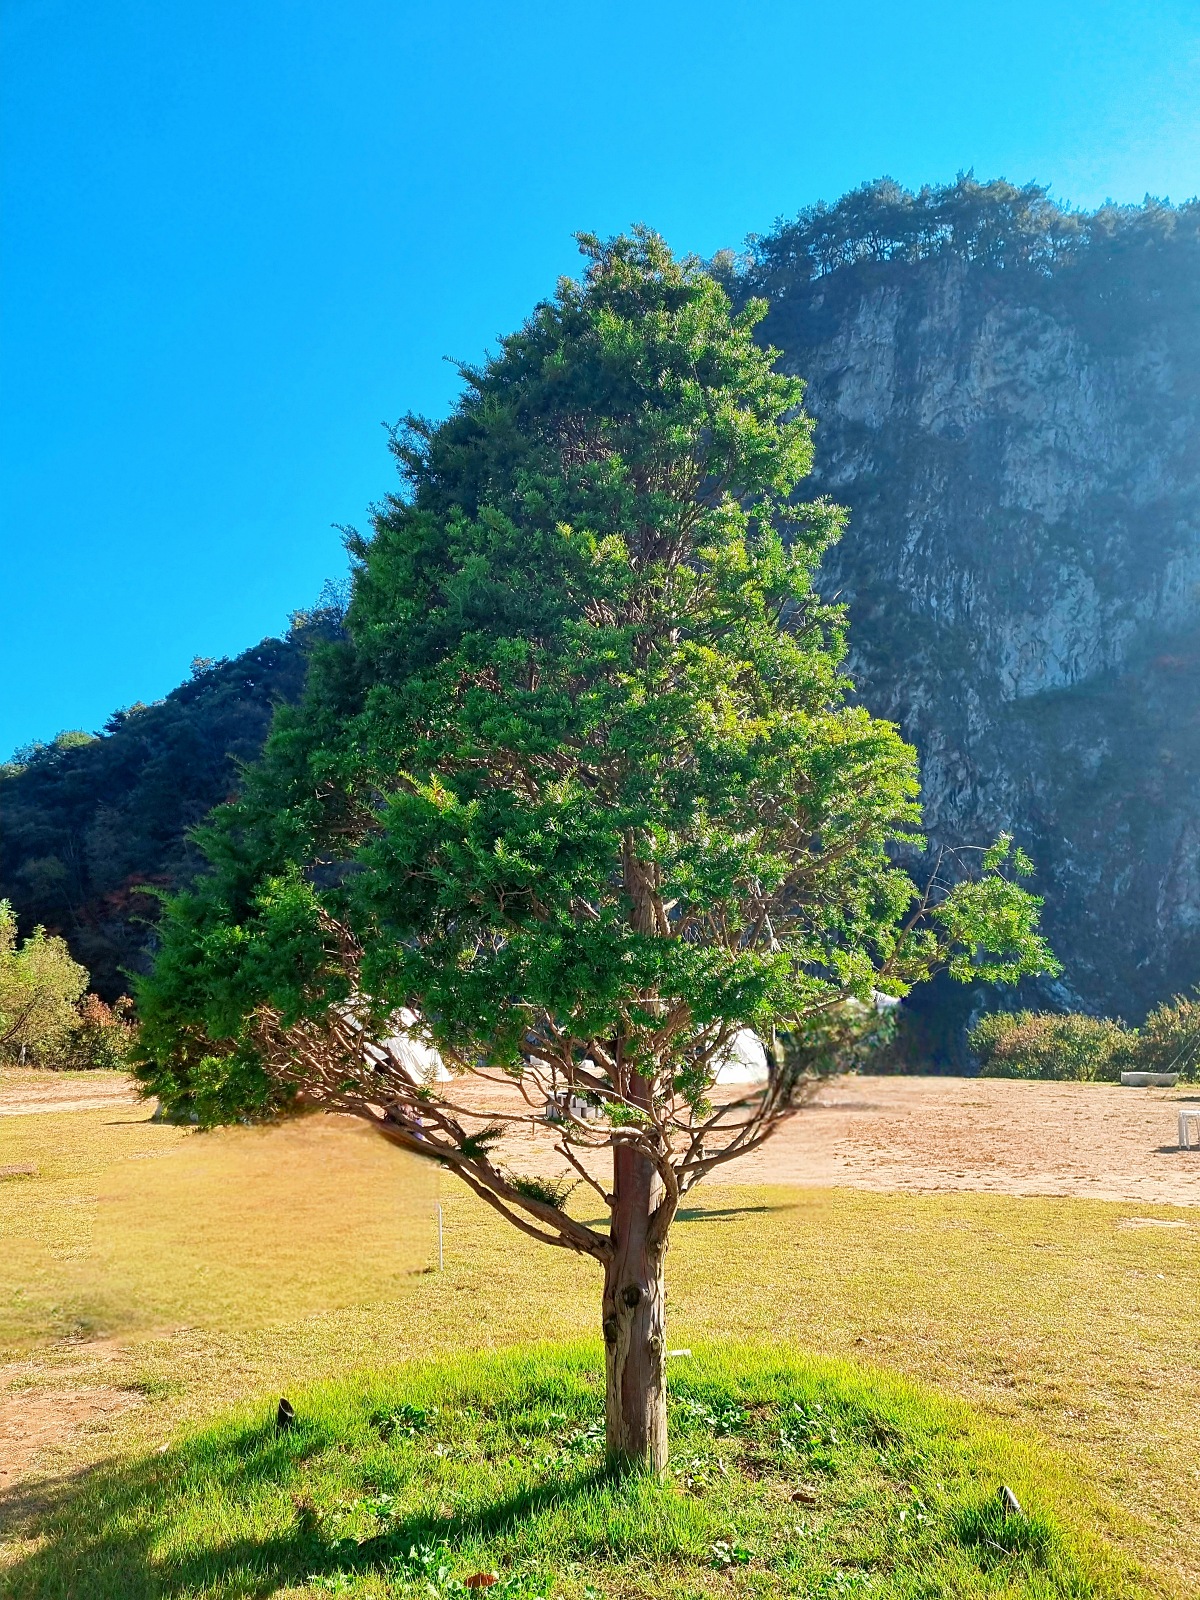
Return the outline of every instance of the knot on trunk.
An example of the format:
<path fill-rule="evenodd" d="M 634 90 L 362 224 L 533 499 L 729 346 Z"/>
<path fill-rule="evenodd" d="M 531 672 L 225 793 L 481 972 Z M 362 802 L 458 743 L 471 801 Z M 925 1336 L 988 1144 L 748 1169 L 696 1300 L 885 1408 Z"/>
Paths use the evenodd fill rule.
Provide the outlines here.
<path fill-rule="evenodd" d="M 622 1290 L 622 1300 L 627 1307 L 632 1310 L 638 1305 L 642 1296 L 642 1292 L 638 1284 L 630 1283 Z"/>
<path fill-rule="evenodd" d="M 618 1318 L 613 1314 L 605 1318 L 602 1325 L 605 1342 L 611 1345 L 616 1343 L 618 1334 Z"/>

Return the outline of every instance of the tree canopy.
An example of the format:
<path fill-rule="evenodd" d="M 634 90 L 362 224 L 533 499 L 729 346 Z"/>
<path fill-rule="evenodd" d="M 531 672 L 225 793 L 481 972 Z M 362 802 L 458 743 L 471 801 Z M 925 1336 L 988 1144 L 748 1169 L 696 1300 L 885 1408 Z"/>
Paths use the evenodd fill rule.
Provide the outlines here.
<path fill-rule="evenodd" d="M 357 567 L 346 642 L 319 655 L 302 708 L 279 713 L 262 767 L 199 837 L 215 872 L 171 909 L 165 947 L 141 1000 L 159 1091 L 213 1118 L 276 1105 L 292 1091 L 265 1069 L 253 1021 L 266 1006 L 287 1026 L 366 994 L 377 1024 L 407 1005 L 450 1058 L 516 1070 L 540 1051 L 595 1057 L 607 1037 L 650 1072 L 669 1061 L 703 1099 L 707 1069 L 736 1029 L 788 1024 L 881 982 L 900 993 L 936 965 L 1003 978 L 1048 962 L 1029 899 L 1003 874 L 1004 847 L 984 858 L 985 873 L 909 918 L 918 891 L 887 853 L 919 825 L 915 759 L 894 728 L 846 701 L 841 613 L 815 597 L 812 572 L 842 523 L 836 507 L 791 501 L 813 452 L 799 381 L 781 375 L 752 336 L 761 305 L 732 316 L 724 291 L 694 262 L 677 263 L 653 234 L 584 242 L 590 268 L 584 284 L 568 282 L 483 367 L 463 369 L 465 396 L 443 425 L 409 417 L 394 442 L 408 491 L 379 508 L 373 538 L 351 541 Z M 348 975 L 344 940 L 361 951 Z"/>
<path fill-rule="evenodd" d="M 479 367 L 463 368 L 464 394 L 441 425 L 410 416 L 393 441 L 406 488 L 378 508 L 372 537 L 351 539 L 356 568 L 345 640 L 318 653 L 302 705 L 279 711 L 263 758 L 242 791 L 198 836 L 213 871 L 168 907 L 155 973 L 139 987 L 146 1088 L 208 1123 L 312 1104 L 358 1113 L 400 1147 L 443 1162 L 522 1231 L 602 1262 L 609 1450 L 617 1460 L 665 1464 L 663 1255 L 681 1197 L 714 1167 L 759 1144 L 796 1105 L 796 1077 L 779 1066 L 751 1096 L 717 1095 L 719 1069 L 741 1029 L 803 1031 L 880 984 L 898 994 L 942 965 L 959 977 L 1011 978 L 1053 962 L 1036 929 L 1037 905 L 1013 880 L 1027 865 L 1005 838 L 981 855 L 977 875 L 921 893 L 888 853 L 919 826 L 916 760 L 895 729 L 847 699 L 842 612 L 818 599 L 812 575 L 843 520 L 837 507 L 793 497 L 813 458 L 802 389 L 753 338 L 762 302 L 737 312 L 698 260 L 677 261 L 654 233 L 580 240 L 588 264 Z M 611 1210 L 607 1234 L 571 1215 L 547 1184 L 505 1170 L 494 1148 L 519 1106 L 493 1120 L 470 1087 L 507 1081 L 560 1129 L 559 1151 Z M 444 1087 L 415 1068 L 412 1037 L 438 1049 L 458 1081 Z"/>
<path fill-rule="evenodd" d="M 818 202 L 801 210 L 794 219 L 779 218 L 772 232 L 751 236 L 744 268 L 750 292 L 768 293 L 780 278 L 816 280 L 859 262 L 918 262 L 949 254 L 990 269 L 1023 271 L 1045 276 L 1068 269 L 1107 275 L 1110 285 L 1130 294 L 1148 269 L 1161 280 L 1163 252 L 1174 251 L 1182 271 L 1193 274 L 1200 245 L 1200 201 L 1192 200 L 1177 206 L 1148 195 L 1141 205 L 1105 205 L 1091 212 L 1062 205 L 1051 199 L 1048 185 L 1017 185 L 1001 179 L 984 182 L 965 172 L 952 184 L 924 186 L 914 193 L 886 176 L 863 185 L 831 203 Z"/>

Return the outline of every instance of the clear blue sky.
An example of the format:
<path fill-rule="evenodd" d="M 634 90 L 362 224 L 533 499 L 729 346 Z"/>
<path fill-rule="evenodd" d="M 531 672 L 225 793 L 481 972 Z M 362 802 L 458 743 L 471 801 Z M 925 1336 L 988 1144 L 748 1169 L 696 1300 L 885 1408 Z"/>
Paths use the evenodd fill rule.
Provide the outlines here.
<path fill-rule="evenodd" d="M 809 203 L 885 173 L 911 185 L 951 179 L 958 169 L 1048 183 L 1057 197 L 1085 205 L 1158 193 L 1179 201 L 1200 190 L 1200 0 L 907 0 L 576 3 L 265 0 L 0 0 L 3 37 L 0 436 L 0 753 L 68 727 L 98 728 L 112 708 L 161 696 L 187 673 L 192 657 L 231 654 L 273 631 L 346 565 L 333 524 L 358 522 L 394 480 L 382 426 L 410 408 L 440 414 L 456 387 L 444 356 L 474 358 L 576 264 L 571 232 L 651 223 L 677 247 L 711 254 Z"/>

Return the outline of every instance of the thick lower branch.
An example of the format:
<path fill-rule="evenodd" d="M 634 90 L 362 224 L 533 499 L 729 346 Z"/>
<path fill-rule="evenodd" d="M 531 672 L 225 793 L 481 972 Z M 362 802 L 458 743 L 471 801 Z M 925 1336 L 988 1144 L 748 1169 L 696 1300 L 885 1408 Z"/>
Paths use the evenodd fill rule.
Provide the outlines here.
<path fill-rule="evenodd" d="M 519 1193 L 493 1169 L 388 1121 L 366 1107 L 357 1112 L 387 1141 L 424 1159 L 436 1161 L 453 1171 L 475 1193 L 520 1230 L 541 1242 L 568 1248 L 602 1261 L 606 1260 L 610 1250 L 609 1242 L 591 1229 L 550 1205 Z"/>

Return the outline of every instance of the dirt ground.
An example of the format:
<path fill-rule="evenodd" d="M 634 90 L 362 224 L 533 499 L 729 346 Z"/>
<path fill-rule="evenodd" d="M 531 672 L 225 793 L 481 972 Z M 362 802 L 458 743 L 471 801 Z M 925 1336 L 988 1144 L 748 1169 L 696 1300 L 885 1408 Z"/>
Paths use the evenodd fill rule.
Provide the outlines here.
<path fill-rule="evenodd" d="M 1200 1152 L 1178 1150 L 1178 1092 L 1096 1084 L 1021 1082 L 994 1079 L 862 1077 L 840 1080 L 823 1091 L 812 1108 L 797 1115 L 772 1142 L 740 1164 L 738 1182 L 828 1185 L 911 1192 L 961 1190 L 1019 1195 L 1053 1195 L 1179 1205 L 1200 1203 Z"/>
<path fill-rule="evenodd" d="M 126 1075 L 112 1072 L 98 1072 L 91 1074 L 63 1074 L 27 1071 L 11 1071 L 0 1077 L 0 1116 L 79 1111 L 138 1102 L 138 1096 Z"/>
<path fill-rule="evenodd" d="M 0 1492 L 21 1480 L 48 1447 L 61 1445 L 86 1428 L 93 1430 L 138 1404 L 138 1395 L 109 1386 L 91 1385 L 86 1387 L 37 1390 L 20 1389 L 13 1395 L 0 1394 Z M 0 1386 L 12 1380 L 6 1368 L 0 1368 Z"/>
<path fill-rule="evenodd" d="M 1181 1151 L 1177 1146 L 1179 1105 L 1200 1105 L 1200 1093 L 1098 1084 L 1031 1082 L 979 1078 L 863 1076 L 832 1080 L 761 1149 L 723 1169 L 720 1180 L 753 1185 L 843 1186 L 878 1191 L 921 1193 L 960 1191 L 1069 1197 L 1179 1205 L 1200 1204 L 1200 1151 Z M 497 1116 L 526 1114 L 522 1122 L 510 1124 L 500 1148 L 501 1159 L 520 1172 L 556 1172 L 569 1170 L 555 1150 L 555 1131 L 529 1115 L 515 1090 L 490 1084 L 461 1091 L 461 1100 Z M 609 1166 L 604 1153 L 593 1166 L 598 1177 Z"/>
<path fill-rule="evenodd" d="M 1123 1086 L 951 1077 L 852 1077 L 832 1080 L 766 1146 L 728 1168 L 721 1176 L 741 1184 L 843 1186 L 886 1192 L 972 1191 L 1014 1195 L 1051 1195 L 1175 1205 L 1200 1205 L 1200 1151 L 1180 1151 L 1176 1140 L 1180 1105 L 1200 1106 L 1200 1091 L 1127 1088 Z M 553 1172 L 569 1170 L 555 1150 L 556 1133 L 529 1113 L 519 1093 L 508 1085 L 450 1085 L 450 1096 L 491 1116 L 510 1118 L 500 1157 L 518 1171 Z M 0 1086 L 0 1116 L 89 1109 L 137 1101 L 126 1080 L 113 1073 L 66 1080 L 32 1074 Z M 604 1153 L 594 1165 L 598 1175 L 609 1166 Z"/>

